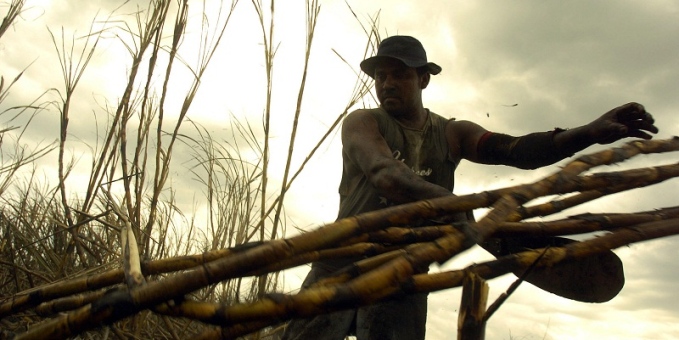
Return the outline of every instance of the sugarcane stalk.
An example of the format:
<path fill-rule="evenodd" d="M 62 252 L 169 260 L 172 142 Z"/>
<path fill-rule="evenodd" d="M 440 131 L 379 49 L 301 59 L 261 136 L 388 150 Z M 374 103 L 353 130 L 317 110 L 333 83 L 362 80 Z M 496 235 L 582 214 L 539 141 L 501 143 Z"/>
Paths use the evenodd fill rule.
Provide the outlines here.
<path fill-rule="evenodd" d="M 633 243 L 679 234 L 679 218 L 649 222 L 627 228 L 619 229 L 609 234 L 560 247 L 535 249 L 502 257 L 495 260 L 476 264 L 464 269 L 435 273 L 414 275 L 410 280 L 391 291 L 389 295 L 423 293 L 458 287 L 462 285 L 466 276 L 471 272 L 486 280 L 492 279 L 516 270 L 524 270 L 533 265 L 537 268 L 551 267 L 561 262 L 584 258 Z M 327 313 L 346 308 L 369 304 L 374 299 L 361 297 L 352 300 L 344 294 L 352 294 L 346 291 L 347 283 L 333 287 L 321 286 L 304 290 L 294 295 L 279 295 L 249 304 L 231 306 L 212 304 L 204 306 L 202 321 L 222 325 L 235 325 L 222 332 L 235 336 L 248 334 L 236 332 L 242 324 L 260 322 L 262 327 L 278 323 L 287 318 L 309 317 L 321 313 Z"/>
<path fill-rule="evenodd" d="M 282 310 L 293 315 L 306 315 L 310 311 L 320 312 L 334 306 L 354 306 L 359 303 L 370 303 L 398 293 L 403 285 L 409 285 L 419 270 L 433 262 L 444 262 L 464 249 L 493 235 L 502 223 L 522 220 L 519 207 L 532 199 L 549 194 L 559 194 L 620 185 L 625 182 L 640 186 L 656 183 L 679 175 L 679 165 L 668 165 L 651 168 L 593 175 L 580 178 L 579 174 L 597 165 L 616 163 L 640 153 L 672 151 L 679 148 L 679 138 L 665 141 L 651 141 L 631 142 L 620 148 L 581 157 L 568 164 L 559 172 L 535 183 L 470 195 L 448 197 L 412 203 L 340 220 L 313 231 L 285 240 L 276 240 L 206 263 L 187 271 L 146 285 L 108 294 L 92 304 L 39 325 L 27 332 L 25 336 L 59 334 L 63 330 L 76 333 L 102 323 L 109 323 L 144 309 L 149 308 L 211 284 L 250 273 L 272 262 L 331 247 L 358 235 L 394 226 L 402 226 L 473 209 L 492 205 L 493 209 L 475 225 L 475 233 L 462 238 L 458 235 L 448 235 L 431 242 L 415 246 L 403 255 L 338 287 L 319 287 L 299 294 L 292 312 L 289 306 Z M 274 315 L 285 315 L 272 301 L 264 299 L 262 310 L 275 309 Z M 328 299 L 322 308 L 310 306 Z M 230 316 L 228 325 L 241 319 Z M 256 308 L 244 314 L 258 315 Z"/>
<path fill-rule="evenodd" d="M 472 272 L 467 272 L 463 281 L 463 285 L 462 296 L 460 304 L 460 310 L 458 316 L 458 339 L 463 340 L 483 340 L 485 337 L 485 322 L 484 315 L 486 308 L 489 288 L 487 282 Z"/>

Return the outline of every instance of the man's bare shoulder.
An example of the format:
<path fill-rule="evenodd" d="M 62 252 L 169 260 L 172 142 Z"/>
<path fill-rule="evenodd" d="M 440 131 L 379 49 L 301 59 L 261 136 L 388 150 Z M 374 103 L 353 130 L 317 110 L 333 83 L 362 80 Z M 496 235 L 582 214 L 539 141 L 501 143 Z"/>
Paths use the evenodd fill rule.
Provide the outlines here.
<path fill-rule="evenodd" d="M 447 131 L 452 132 L 459 134 L 477 133 L 480 131 L 487 131 L 483 127 L 473 122 L 466 120 L 457 120 L 454 118 L 448 120 L 446 127 Z"/>
<path fill-rule="evenodd" d="M 379 134 L 378 127 L 378 122 L 375 116 L 375 110 L 371 109 L 357 109 L 348 114 L 344 119 L 342 125 L 342 138 L 345 144 L 348 143 L 361 141 L 373 135 Z"/>
<path fill-rule="evenodd" d="M 456 160 L 463 159 L 468 159 L 474 161 L 477 157 L 476 152 L 477 144 L 480 139 L 487 131 L 485 128 L 473 122 L 465 120 L 450 120 L 446 126 L 446 135 L 451 157 Z"/>
<path fill-rule="evenodd" d="M 378 111 L 375 109 L 358 109 L 351 112 L 344 118 L 343 123 L 343 127 L 345 128 L 349 127 L 353 127 L 357 124 L 365 125 L 368 124 L 376 123 L 376 119 L 375 115 Z"/>
<path fill-rule="evenodd" d="M 378 113 L 383 110 L 379 109 L 373 108 L 361 108 L 353 111 L 348 114 L 347 113 L 347 117 L 352 116 L 358 116 L 373 115 Z"/>

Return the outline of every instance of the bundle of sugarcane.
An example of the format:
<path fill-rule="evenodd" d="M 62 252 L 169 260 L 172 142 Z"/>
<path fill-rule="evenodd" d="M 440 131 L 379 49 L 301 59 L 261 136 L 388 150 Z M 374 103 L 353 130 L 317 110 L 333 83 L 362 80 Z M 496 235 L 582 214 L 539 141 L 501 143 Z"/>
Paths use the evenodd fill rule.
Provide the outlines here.
<path fill-rule="evenodd" d="M 567 164 L 559 171 L 536 182 L 468 195 L 446 197 L 397 206 L 340 220 L 294 237 L 188 256 L 143 262 L 137 256 L 133 233 L 127 227 L 121 230 L 124 260 L 122 268 L 43 286 L 5 299 L 0 306 L 0 318 L 32 308 L 39 314 L 54 316 L 18 335 L 16 339 L 63 338 L 128 317 L 145 310 L 150 310 L 163 316 L 190 318 L 216 327 L 207 327 L 201 338 L 234 338 L 294 318 L 305 317 L 368 304 L 402 294 L 429 292 L 460 286 L 477 278 L 488 280 L 511 271 L 542 288 L 572 299 L 593 302 L 607 301 L 616 295 L 624 283 L 621 265 L 610 250 L 635 242 L 679 234 L 679 206 L 630 214 L 588 214 L 547 222 L 520 222 L 531 217 L 549 215 L 612 193 L 648 186 L 679 176 L 679 163 L 614 172 L 582 174 L 594 167 L 616 163 L 640 154 L 661 153 L 679 150 L 679 137 L 666 140 L 634 141 L 620 147 L 579 157 Z M 189 299 L 187 295 L 199 289 L 233 278 L 254 276 L 277 271 L 322 259 L 358 256 L 366 258 L 296 294 L 270 294 L 255 302 L 230 305 Z M 480 244 L 499 258 L 459 270 L 420 274 L 416 269 L 436 262 L 443 263 L 475 244 Z M 413 228 L 407 226 L 478 208 L 491 208 L 487 214 L 476 222 Z M 590 275 L 584 286 L 580 279 L 562 283 L 551 275 L 560 275 L 569 270 L 582 271 L 577 275 Z M 604 235 L 577 242 L 553 236 L 588 233 L 594 231 L 607 231 Z M 572 193 L 572 195 L 529 207 L 525 203 L 540 197 Z M 476 316 L 484 321 L 498 308 L 497 304 Z M 151 281 L 144 278 L 161 273 L 172 273 Z M 594 256 L 598 261 L 586 261 Z"/>

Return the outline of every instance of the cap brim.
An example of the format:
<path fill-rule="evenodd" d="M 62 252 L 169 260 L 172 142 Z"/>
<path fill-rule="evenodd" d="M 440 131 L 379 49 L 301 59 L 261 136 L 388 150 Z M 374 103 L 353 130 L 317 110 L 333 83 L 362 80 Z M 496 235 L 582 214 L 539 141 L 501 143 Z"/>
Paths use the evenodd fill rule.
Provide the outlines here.
<path fill-rule="evenodd" d="M 391 57 L 378 56 L 374 56 L 364 60 L 360 63 L 360 67 L 362 71 L 372 78 L 374 78 L 375 69 L 379 60 L 382 60 L 386 58 L 391 58 Z"/>
<path fill-rule="evenodd" d="M 432 62 L 428 62 L 427 64 L 428 68 L 430 74 L 435 75 L 439 74 L 442 70 L 442 68 L 438 65 Z"/>
<path fill-rule="evenodd" d="M 389 59 L 395 59 L 400 61 L 407 65 L 407 66 L 417 68 L 423 66 L 427 66 L 428 72 L 433 75 L 439 74 L 443 70 L 440 66 L 432 62 L 428 62 L 427 64 L 423 65 L 410 65 L 404 60 L 400 58 L 387 56 L 374 56 L 361 61 L 360 66 L 361 70 L 372 78 L 374 78 L 375 70 L 380 60 Z"/>

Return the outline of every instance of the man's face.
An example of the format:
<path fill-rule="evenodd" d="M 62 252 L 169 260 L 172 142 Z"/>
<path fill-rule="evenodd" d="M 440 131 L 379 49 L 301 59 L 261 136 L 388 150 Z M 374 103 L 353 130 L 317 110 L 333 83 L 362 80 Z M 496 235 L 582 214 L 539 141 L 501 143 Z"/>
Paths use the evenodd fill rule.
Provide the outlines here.
<path fill-rule="evenodd" d="M 429 74 L 419 76 L 415 68 L 409 67 L 399 60 L 386 58 L 377 65 L 374 76 L 376 93 L 378 99 L 381 105 L 386 111 L 394 116 L 400 116 L 409 114 L 422 108 L 422 101 L 421 97 L 422 89 L 427 86 L 429 79 Z"/>

